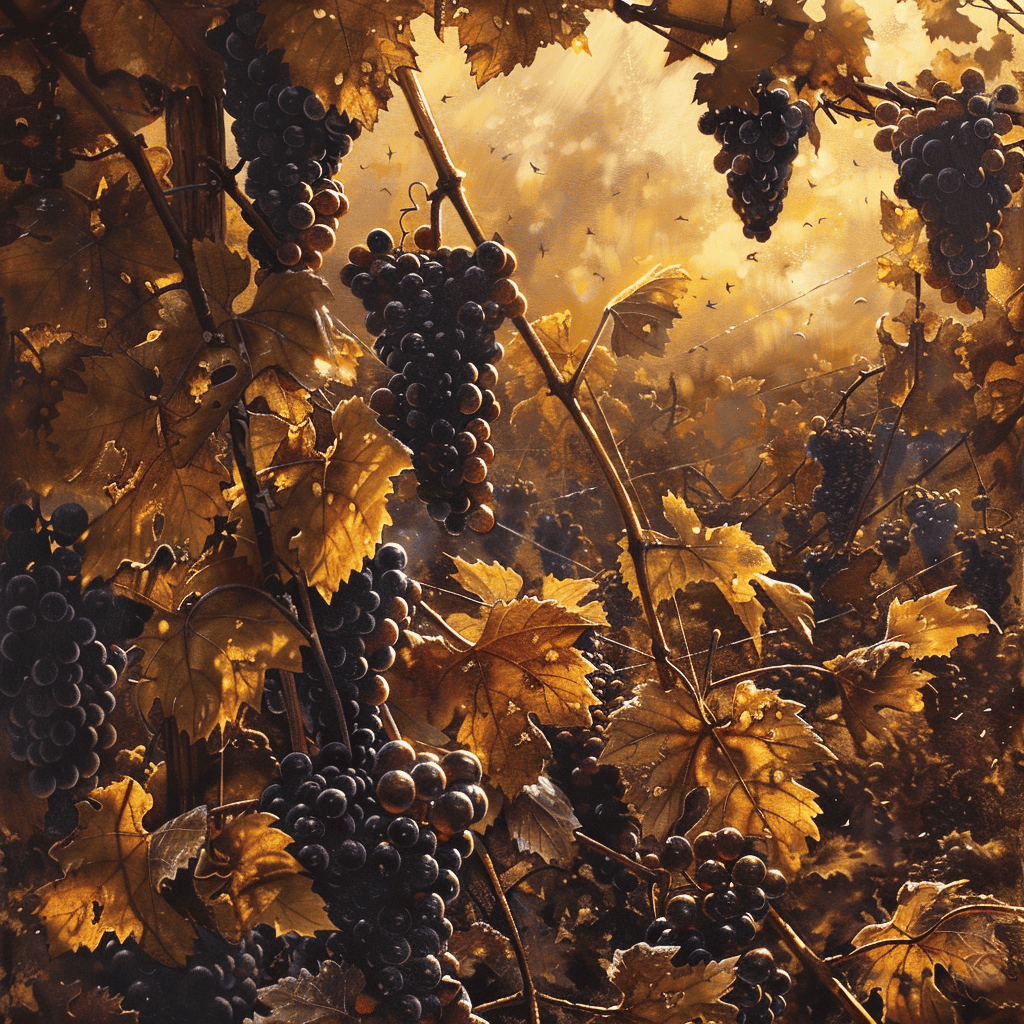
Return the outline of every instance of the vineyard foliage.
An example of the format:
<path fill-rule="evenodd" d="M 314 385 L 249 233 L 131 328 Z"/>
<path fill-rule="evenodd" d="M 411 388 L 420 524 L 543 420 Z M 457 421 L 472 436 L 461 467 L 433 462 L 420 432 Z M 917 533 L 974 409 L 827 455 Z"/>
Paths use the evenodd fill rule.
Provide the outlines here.
<path fill-rule="evenodd" d="M 628 1024 L 1012 1024 L 1024 1015 L 1024 628 L 1021 617 L 1024 468 L 1024 8 L 1014 0 L 653 0 L 375 0 L 0 0 L 0 482 L 4 507 L 0 572 L 0 1016 L 14 1024 L 312 1024 L 557 1024 L 603 1020 Z M 649 89 L 615 105 L 571 75 L 612 38 L 645 57 Z M 638 167 L 635 125 L 667 106 L 689 149 Z M 849 332 L 824 297 L 865 266 Z M 522 79 L 534 108 L 472 105 Z M 887 69 L 899 24 L 929 44 Z M 881 176 L 882 195 L 846 198 L 838 152 L 856 184 Z M 829 250 L 829 217 L 868 261 Z M 649 251 L 636 250 L 631 218 L 650 227 Z M 758 307 L 727 305 L 760 283 Z"/>

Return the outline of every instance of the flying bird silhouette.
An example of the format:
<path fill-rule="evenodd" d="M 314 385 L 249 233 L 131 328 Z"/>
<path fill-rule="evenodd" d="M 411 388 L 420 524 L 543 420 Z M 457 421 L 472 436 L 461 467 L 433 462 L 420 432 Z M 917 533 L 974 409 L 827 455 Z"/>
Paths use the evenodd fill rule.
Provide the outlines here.
<path fill-rule="evenodd" d="M 809 187 L 813 188 L 817 187 L 816 183 L 811 182 L 810 179 L 807 179 Z"/>
<path fill-rule="evenodd" d="M 614 197 L 618 196 L 621 192 L 622 191 L 618 189 L 614 189 L 611 194 L 613 198 Z"/>
<path fill-rule="evenodd" d="M 730 293 L 733 286 L 730 282 L 726 282 L 725 287 L 728 294 L 729 291 Z"/>
<path fill-rule="evenodd" d="M 450 94 L 446 94 L 441 97 L 441 101 L 442 103 L 446 103 L 448 99 L 453 98 Z"/>
<path fill-rule="evenodd" d="M 510 152 L 501 158 L 502 161 L 508 160 L 507 159 L 513 155 L 513 154 L 514 153 Z"/>
<path fill-rule="evenodd" d="M 675 218 L 676 221 L 681 221 L 688 222 L 688 218 L 685 217 L 681 215 L 680 215 Z"/>
<path fill-rule="evenodd" d="M 593 276 L 597 276 L 603 281 L 605 281 L 605 276 L 597 272 L 593 272 Z"/>
<path fill-rule="evenodd" d="M 705 308 L 708 308 L 714 310 L 716 309 L 716 304 L 710 300 L 707 300 Z"/>
<path fill-rule="evenodd" d="M 388 188 L 384 187 L 383 187 L 379 190 L 382 191 L 386 192 L 390 195 L 394 195 L 393 194 Z"/>
<path fill-rule="evenodd" d="M 546 255 L 549 250 L 546 249 L 542 241 L 539 246 L 539 251 L 542 259 Z"/>
<path fill-rule="evenodd" d="M 389 161 L 389 163 L 394 154 L 393 150 L 389 143 L 388 148 L 386 155 Z"/>
<path fill-rule="evenodd" d="M 595 235 L 595 232 L 589 227 L 587 227 L 586 232 L 587 235 Z"/>
<path fill-rule="evenodd" d="M 533 171 L 538 174 L 543 174 L 546 172 L 541 171 L 531 160 L 530 162 L 530 166 Z"/>
<path fill-rule="evenodd" d="M 756 251 L 752 253 L 746 255 L 746 260 L 756 262 L 758 262 L 757 257 L 757 253 Z"/>

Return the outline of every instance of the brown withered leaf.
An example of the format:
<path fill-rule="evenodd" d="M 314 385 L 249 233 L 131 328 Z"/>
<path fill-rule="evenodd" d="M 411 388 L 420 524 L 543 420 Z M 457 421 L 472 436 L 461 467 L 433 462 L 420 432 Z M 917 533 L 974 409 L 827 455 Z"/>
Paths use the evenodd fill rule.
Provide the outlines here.
<path fill-rule="evenodd" d="M 648 684 L 611 716 L 601 762 L 617 765 L 626 780 L 628 801 L 635 806 L 647 833 L 665 839 L 681 814 L 687 792 L 700 785 L 709 788 L 711 808 L 699 827 L 713 829 L 730 825 L 745 833 L 770 833 L 774 856 L 782 867 L 795 872 L 806 849 L 806 840 L 820 836 L 813 819 L 821 811 L 812 792 L 797 781 L 812 765 L 834 756 L 799 714 L 801 704 L 781 698 L 776 691 L 759 689 L 748 679 L 735 686 L 730 701 L 720 695 L 722 725 L 705 724 L 690 694 L 680 687 L 667 692 L 658 685 Z"/>
<path fill-rule="evenodd" d="M 460 48 L 464 49 L 478 87 L 499 75 L 511 73 L 516 66 L 531 66 L 539 48 L 559 43 L 564 48 L 588 52 L 585 30 L 589 22 L 587 15 L 591 11 L 611 8 L 611 0 L 532 0 L 528 5 L 507 0 L 482 0 L 469 5 L 446 5 L 445 25 L 457 27 Z"/>
<path fill-rule="evenodd" d="M 90 204 L 67 190 L 32 193 L 15 215 L 23 233 L 12 244 L 0 247 L 0 276 L 5 282 L 5 312 L 11 329 L 53 321 L 54 311 L 59 311 L 60 322 L 53 327 L 72 333 L 84 340 L 132 315 L 152 297 L 144 286 L 179 276 L 169 240 L 143 188 L 129 188 L 126 177 L 110 185 L 99 198 L 95 225 Z"/>
<path fill-rule="evenodd" d="M 246 393 L 246 400 L 250 409 L 258 413 L 264 411 L 263 402 L 267 411 L 293 425 L 298 425 L 308 418 L 313 409 L 309 391 L 296 383 L 284 374 L 272 368 L 265 371 L 248 386 Z"/>
<path fill-rule="evenodd" d="M 221 830 L 214 833 L 196 868 L 196 888 L 213 909 L 221 934 L 235 943 L 255 925 L 261 923 L 272 925 L 279 935 L 292 931 L 302 935 L 312 935 L 318 930 L 334 930 L 321 898 L 312 891 L 312 881 L 286 847 L 293 841 L 288 835 L 273 826 L 276 818 L 266 812 L 233 817 Z"/>
<path fill-rule="evenodd" d="M 215 53 L 205 45 L 204 34 L 225 12 L 226 6 L 196 0 L 89 0 L 82 13 L 82 27 L 89 36 L 94 58 L 101 72 L 121 68 L 139 76 L 148 74 L 168 87 L 183 89 L 204 84 L 212 73 L 219 76 L 221 69 Z"/>
<path fill-rule="evenodd" d="M 265 20 L 260 39 L 269 47 L 284 45 L 284 58 L 291 66 L 292 79 L 315 92 L 326 105 L 336 104 L 338 108 L 371 129 L 375 123 L 380 109 L 386 109 L 397 69 L 402 67 L 416 68 L 416 53 L 412 46 L 411 22 L 423 12 L 423 6 L 415 0 L 328 0 L 320 6 L 323 15 L 310 19 L 308 5 L 302 0 L 268 0 L 260 7 Z"/>
<path fill-rule="evenodd" d="M 728 53 L 712 72 L 697 74 L 696 100 L 707 105 L 714 111 L 733 105 L 756 112 L 758 104 L 752 93 L 758 74 L 773 65 L 790 52 L 803 33 L 803 28 L 770 15 L 753 17 L 743 23 L 727 37 Z"/>
<path fill-rule="evenodd" d="M 332 293 L 322 278 L 310 273 L 271 274 L 259 288 L 251 307 L 232 321 L 245 342 L 254 378 L 271 367 L 283 371 L 304 387 L 314 390 L 330 382 L 350 383 L 354 380 L 359 348 L 355 340 L 341 330 L 329 310 Z"/>
<path fill-rule="evenodd" d="M 232 316 L 234 300 L 248 287 L 251 275 L 251 264 L 249 258 L 234 251 L 224 243 L 206 239 L 198 239 L 192 243 L 197 270 L 207 296 L 215 322 L 222 324 Z"/>
<path fill-rule="evenodd" d="M 480 636 L 469 650 L 453 650 L 438 638 L 428 638 L 412 647 L 395 686 L 397 701 L 412 710 L 405 691 L 418 691 L 416 700 L 429 724 L 442 730 L 461 714 L 457 742 L 477 754 L 493 781 L 511 799 L 526 785 L 535 782 L 551 748 L 528 716 L 534 714 L 542 724 L 568 727 L 590 723 L 589 707 L 596 702 L 586 676 L 594 668 L 572 645 L 591 622 L 552 603 L 527 597 L 510 603 L 499 602 L 490 608 Z"/>
<path fill-rule="evenodd" d="M 738 957 L 692 966 L 675 967 L 671 961 L 679 947 L 670 946 L 653 947 L 643 942 L 625 949 L 615 951 L 608 976 L 623 995 L 616 1017 L 632 1024 L 688 1024 L 699 1021 L 705 1024 L 735 1024 L 738 1012 L 736 1007 L 723 1001 L 723 996 L 736 979 L 735 968 Z"/>
<path fill-rule="evenodd" d="M 695 511 L 670 491 L 662 500 L 666 518 L 677 531 L 677 537 L 670 537 L 655 531 L 646 531 L 645 539 L 649 546 L 646 557 L 653 595 L 656 602 L 670 600 L 676 591 L 685 589 L 691 583 L 710 582 L 716 585 L 750 633 L 759 649 L 763 607 L 758 600 L 753 584 L 755 577 L 772 571 L 773 565 L 766 551 L 738 526 L 703 527 Z M 628 540 L 624 538 L 619 542 L 623 552 L 619 560 L 620 570 L 633 595 L 639 597 L 640 593 L 634 565 L 628 553 Z"/>
<path fill-rule="evenodd" d="M 957 981 L 981 993 L 1003 983 L 1008 969 L 1008 953 L 1002 941 L 995 935 L 992 916 L 974 914 L 955 917 L 938 925 L 943 916 L 959 904 L 989 902 L 988 898 L 971 897 L 959 891 L 964 883 L 907 882 L 899 892 L 896 910 L 891 920 L 862 928 L 852 940 L 855 948 L 890 939 L 892 943 L 865 951 L 850 961 L 863 992 L 881 991 L 886 1019 L 897 1024 L 931 1024 L 958 1019 L 953 1006 L 935 984 L 936 968 L 941 966 Z"/>
<path fill-rule="evenodd" d="M 258 1000 L 272 1011 L 270 1017 L 254 1013 L 254 1024 L 356 1024 L 365 1019 L 356 1014 L 354 1004 L 356 997 L 364 989 L 365 979 L 356 967 L 329 960 L 323 963 L 318 974 L 314 976 L 303 967 L 297 977 L 285 977 L 279 984 L 259 989 Z"/>
<path fill-rule="evenodd" d="M 71 997 L 67 1006 L 69 1020 L 75 1024 L 138 1024 L 139 1018 L 137 1011 L 124 1009 L 122 1005 L 122 996 L 113 994 L 104 989 L 87 988 Z"/>
<path fill-rule="evenodd" d="M 967 43 L 977 41 L 980 29 L 960 8 L 959 0 L 916 0 L 930 41 L 942 36 L 955 42 Z"/>
<path fill-rule="evenodd" d="M 873 33 L 866 13 L 856 0 L 823 0 L 823 19 L 798 35 L 786 57 L 776 63 L 775 70 L 781 75 L 790 75 L 813 89 L 825 89 L 840 97 L 853 96 L 866 102 L 856 83 L 869 76 L 866 61 L 869 54 L 868 40 L 873 39 Z"/>
<path fill-rule="evenodd" d="M 549 863 L 567 867 L 576 855 L 577 847 L 573 832 L 580 824 L 566 795 L 547 775 L 541 775 L 536 782 L 526 786 L 506 809 L 506 820 L 510 833 L 520 852 L 536 853 Z"/>
<path fill-rule="evenodd" d="M 478 965 L 483 964 L 496 974 L 509 989 L 514 991 L 521 987 L 521 974 L 517 963 L 514 949 L 509 938 L 489 924 L 483 921 L 474 921 L 468 928 L 456 930 L 447 947 L 460 962 L 460 976 L 466 977 L 473 972 Z"/>
<path fill-rule="evenodd" d="M 191 925 L 159 893 L 160 886 L 197 855 L 206 838 L 206 807 L 200 807 L 168 822 L 150 834 L 141 821 L 152 805 L 152 797 L 133 779 L 121 779 L 89 794 L 89 800 L 78 803 L 79 825 L 72 835 L 51 847 L 50 855 L 61 864 L 65 876 L 38 889 L 40 904 L 38 915 L 46 927 L 52 955 L 82 947 L 96 949 L 105 932 L 113 931 L 121 941 L 132 936 L 152 957 L 168 965 L 183 965 L 196 937 Z"/>
<path fill-rule="evenodd" d="M 684 29 L 676 27 L 670 29 L 671 41 L 665 46 L 667 66 L 692 56 L 692 49 L 698 49 L 711 40 L 722 38 L 734 30 L 743 22 L 762 13 L 762 6 L 754 0 L 707 0 L 700 4 L 699 22 L 707 26 L 702 30 L 696 27 Z M 657 6 L 664 13 L 695 23 L 693 0 L 662 0 Z"/>
<path fill-rule="evenodd" d="M 184 611 L 156 609 L 137 642 L 145 652 L 140 666 L 141 680 L 137 695 L 144 714 L 148 714 L 158 698 L 165 715 L 174 715 L 180 728 L 194 739 L 209 737 L 218 724 L 223 727 L 236 720 L 244 704 L 260 709 L 264 672 L 271 668 L 301 672 L 302 635 L 267 593 L 241 586 L 209 592 Z"/>
<path fill-rule="evenodd" d="M 989 366 L 981 386 L 974 394 L 974 403 L 979 417 L 983 417 L 995 424 L 1002 424 L 1020 417 L 1021 409 L 1024 404 L 1024 356 L 1017 356 L 1011 364 L 1004 362 L 994 362 Z"/>
<path fill-rule="evenodd" d="M 613 299 L 608 306 L 613 325 L 611 344 L 612 352 L 617 356 L 625 355 L 639 358 L 652 355 L 663 356 L 669 339 L 668 332 L 675 320 L 681 316 L 683 301 L 690 278 L 681 266 L 673 265 L 655 267 Z"/>
<path fill-rule="evenodd" d="M 278 506 L 273 522 L 277 552 L 304 572 L 310 585 L 315 586 L 327 600 L 351 571 L 361 567 L 364 556 L 372 554 L 385 526 L 391 523 L 385 500 L 392 491 L 391 478 L 411 467 L 408 450 L 380 427 L 365 401 L 356 397 L 340 402 L 331 417 L 336 440 L 324 455 L 309 449 L 308 439 L 295 448 L 290 437 L 282 446 L 269 472 Z"/>

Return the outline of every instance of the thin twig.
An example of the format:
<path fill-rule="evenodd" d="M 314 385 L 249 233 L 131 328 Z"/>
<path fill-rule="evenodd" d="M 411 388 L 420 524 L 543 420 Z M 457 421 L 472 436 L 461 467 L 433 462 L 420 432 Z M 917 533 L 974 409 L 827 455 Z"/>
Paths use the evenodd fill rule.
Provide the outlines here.
<path fill-rule="evenodd" d="M 446 622 L 443 616 L 431 606 L 421 600 L 416 607 L 429 617 L 442 631 L 448 638 L 465 650 L 472 649 L 474 645 Z"/>
<path fill-rule="evenodd" d="M 637 861 L 632 860 L 623 854 L 608 847 L 577 829 L 573 834 L 580 844 L 618 863 L 639 878 L 652 883 L 658 883 L 665 881 L 666 871 L 649 868 Z"/>
<path fill-rule="evenodd" d="M 292 751 L 308 753 L 301 706 L 298 696 L 294 674 L 285 670 L 280 670 L 279 675 L 289 733 L 289 740 Z"/>
<path fill-rule="evenodd" d="M 580 381 L 590 359 L 596 349 L 600 336 L 607 321 L 611 314 L 611 309 L 606 307 L 599 323 L 593 335 L 588 347 L 579 364 L 574 371 L 568 383 L 568 394 L 575 396 L 578 392 Z"/>

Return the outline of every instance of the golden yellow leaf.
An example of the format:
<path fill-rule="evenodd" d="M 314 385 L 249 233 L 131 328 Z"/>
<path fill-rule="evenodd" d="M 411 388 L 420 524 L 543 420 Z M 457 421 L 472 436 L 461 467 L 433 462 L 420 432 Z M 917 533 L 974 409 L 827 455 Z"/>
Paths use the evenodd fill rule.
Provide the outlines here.
<path fill-rule="evenodd" d="M 168 822 L 150 834 L 141 821 L 152 805 L 152 797 L 133 779 L 122 779 L 89 794 L 89 800 L 78 803 L 79 825 L 72 835 L 51 847 L 50 855 L 60 863 L 65 876 L 37 890 L 40 903 L 38 915 L 46 927 L 52 955 L 83 947 L 95 950 L 106 931 L 113 931 L 121 941 L 133 937 L 152 957 L 168 965 L 183 965 L 196 937 L 192 927 L 160 894 L 160 886 L 196 855 L 206 838 L 206 807 L 200 807 Z"/>
<path fill-rule="evenodd" d="M 286 372 L 307 389 L 316 389 L 328 383 L 350 383 L 354 380 L 359 348 L 354 339 L 342 331 L 329 310 L 333 296 L 325 281 L 312 273 L 271 274 L 258 289 L 252 305 L 248 310 L 235 316 L 232 322 L 244 339 L 254 378 L 271 367 Z M 229 325 L 225 324 L 220 328 L 226 331 Z"/>
<path fill-rule="evenodd" d="M 324 456 L 303 446 L 293 456 L 283 447 L 280 461 L 270 471 L 275 487 L 276 510 L 272 521 L 278 554 L 294 563 L 327 601 L 350 572 L 361 567 L 364 556 L 371 555 L 380 540 L 384 526 L 392 523 L 385 502 L 392 489 L 391 478 L 411 467 L 408 450 L 380 427 L 366 403 L 358 397 L 340 402 L 331 417 L 336 439 Z"/>
<path fill-rule="evenodd" d="M 679 947 L 650 946 L 643 942 L 628 948 L 615 951 L 608 977 L 623 995 L 617 1017 L 632 1024 L 681 1024 L 700 1020 L 706 1024 L 733 1024 L 737 1018 L 738 1009 L 722 999 L 735 980 L 736 957 L 690 966 L 677 967 L 671 962 Z"/>
<path fill-rule="evenodd" d="M 645 531 L 646 559 L 655 602 L 670 600 L 675 593 L 692 583 L 710 582 L 715 584 L 744 624 L 760 650 L 760 625 L 763 618 L 763 608 L 757 598 L 752 581 L 759 575 L 772 571 L 773 565 L 766 551 L 738 526 L 704 527 L 694 511 L 683 500 L 670 492 L 662 498 L 666 518 L 677 531 L 676 538 L 653 531 Z M 624 538 L 619 542 L 623 552 L 619 560 L 620 570 L 633 595 L 640 597 L 634 564 L 628 553 L 628 540 Z"/>
<path fill-rule="evenodd" d="M 234 943 L 258 923 L 273 925 L 279 935 L 291 931 L 301 935 L 311 935 L 318 930 L 333 930 L 334 926 L 328 917 L 322 899 L 312 891 L 312 881 L 286 847 L 293 841 L 287 834 L 274 827 L 275 817 L 265 812 L 234 817 L 213 836 L 196 869 L 197 886 L 214 911 L 221 933 Z"/>
<path fill-rule="evenodd" d="M 675 320 L 681 316 L 683 302 L 690 278 L 682 266 L 672 265 L 655 267 L 613 299 L 608 307 L 613 325 L 611 348 L 616 356 L 626 355 L 638 358 L 648 355 L 663 356 L 669 339 L 668 331 Z"/>
<path fill-rule="evenodd" d="M 368 1018 L 356 1014 L 354 1007 L 355 1000 L 366 984 L 364 977 L 356 967 L 327 959 L 315 976 L 303 967 L 297 976 L 283 978 L 279 983 L 259 990 L 259 1002 L 271 1009 L 271 1016 L 254 1015 L 254 1024 L 358 1024 Z M 378 1018 L 370 1017 L 370 1022 Z"/>
<path fill-rule="evenodd" d="M 960 8 L 960 0 L 916 0 L 930 40 L 934 40 L 940 37 L 944 37 L 956 42 L 966 43 L 977 41 L 980 29 Z"/>
<path fill-rule="evenodd" d="M 815 622 L 812 596 L 796 584 L 774 579 L 763 574 L 757 574 L 753 579 L 794 628 L 808 641 L 812 641 L 813 637 L 812 633 Z"/>
<path fill-rule="evenodd" d="M 590 724 L 589 709 L 597 701 L 586 679 L 593 667 L 572 645 L 591 622 L 552 603 L 526 598 L 509 603 L 499 602 L 489 609 L 481 634 L 469 650 L 453 650 L 437 637 L 415 644 L 404 661 L 402 681 L 396 681 L 396 698 L 408 711 L 419 710 L 430 725 L 444 730 L 457 715 L 461 717 L 457 742 L 478 755 L 492 782 L 513 799 L 525 785 L 535 782 L 551 748 L 528 716 L 532 714 L 545 725 L 566 726 Z M 416 694 L 412 701 L 406 697 L 409 689 Z"/>
<path fill-rule="evenodd" d="M 478 87 L 501 74 L 509 74 L 516 66 L 531 66 L 539 48 L 557 43 L 567 49 L 572 48 L 579 52 L 587 49 L 585 30 L 589 22 L 587 15 L 589 11 L 612 8 L 609 0 L 532 0 L 528 5 L 510 0 L 481 0 L 465 6 L 447 5 L 445 24 L 458 26 L 459 46 L 465 51 Z"/>
<path fill-rule="evenodd" d="M 957 1020 L 953 1006 L 935 984 L 936 968 L 941 966 L 956 980 L 981 993 L 1002 983 L 1009 965 L 1007 951 L 1002 941 L 995 936 L 992 917 L 982 914 L 958 915 L 939 925 L 941 918 L 960 903 L 990 902 L 988 898 L 973 899 L 959 891 L 964 883 L 907 882 L 900 891 L 896 910 L 891 920 L 862 928 L 852 940 L 855 948 L 886 940 L 893 942 L 866 951 L 850 960 L 863 992 L 881 991 L 886 1020 L 899 1024 L 933 1024 L 937 1021 Z"/>
<path fill-rule="evenodd" d="M 698 786 L 708 787 L 711 806 L 700 828 L 735 827 L 746 834 L 769 834 L 774 856 L 782 868 L 795 872 L 806 849 L 806 840 L 820 836 L 813 820 L 820 810 L 813 793 L 796 781 L 814 764 L 834 756 L 799 714 L 801 704 L 781 698 L 776 691 L 759 689 L 747 679 L 737 684 L 730 701 L 717 692 L 719 725 L 705 723 L 688 691 L 678 688 L 667 692 L 654 684 L 642 685 L 636 697 L 611 715 L 602 762 L 618 765 L 627 784 L 627 798 L 641 816 L 645 832 L 666 839 L 682 812 L 687 792 Z"/>
<path fill-rule="evenodd" d="M 551 575 L 545 575 L 542 581 L 540 596 L 542 600 L 551 601 L 570 611 L 580 614 L 595 624 L 610 626 L 603 605 L 596 599 L 587 600 L 599 585 L 595 580 L 587 578 L 576 579 L 570 578 L 560 579 Z"/>
<path fill-rule="evenodd" d="M 145 651 L 140 667 L 141 679 L 137 697 L 144 714 L 148 714 L 158 698 L 165 716 L 175 716 L 179 728 L 195 739 L 208 737 L 216 727 L 235 722 L 244 704 L 260 709 L 264 673 L 271 668 L 302 671 L 300 648 L 305 639 L 268 594 L 252 588 L 238 586 L 215 590 L 201 597 L 185 611 L 155 610 L 137 644 Z"/>
<path fill-rule="evenodd" d="M 297 384 L 286 375 L 272 368 L 266 370 L 250 384 L 246 392 L 246 400 L 250 408 L 257 413 L 266 411 L 296 425 L 307 419 L 313 409 L 308 390 Z"/>
<path fill-rule="evenodd" d="M 866 13 L 856 0 L 823 0 L 823 20 L 812 23 L 807 30 L 798 34 L 789 53 L 774 65 L 778 74 L 788 74 L 805 82 L 813 89 L 827 89 L 840 96 L 860 95 L 856 82 L 869 76 L 866 62 L 869 52 L 867 40 L 874 38 Z"/>
<path fill-rule="evenodd" d="M 902 258 L 908 256 L 917 246 L 925 224 L 916 209 L 896 204 L 883 191 L 880 195 L 881 217 L 881 231 L 884 238 Z"/>
<path fill-rule="evenodd" d="M 985 610 L 972 605 L 961 608 L 948 605 L 948 599 L 955 587 L 949 586 L 908 602 L 893 601 L 888 608 L 885 640 L 906 643 L 908 647 L 908 656 L 916 660 L 935 656 L 942 657 L 951 654 L 961 637 L 979 635 L 997 625 Z"/>
<path fill-rule="evenodd" d="M 470 563 L 457 556 L 449 556 L 458 570 L 452 576 L 462 588 L 475 596 L 488 605 L 492 605 L 500 601 L 511 602 L 518 596 L 522 589 L 523 579 L 515 570 L 502 566 L 496 562 L 488 564 L 481 561 Z"/>
<path fill-rule="evenodd" d="M 543 774 L 535 783 L 525 786 L 506 810 L 506 819 L 510 834 L 521 852 L 535 852 L 547 862 L 567 867 L 576 856 L 577 846 L 573 831 L 581 826 L 564 791 Z"/>
<path fill-rule="evenodd" d="M 423 6 L 415 0 L 327 0 L 318 7 L 323 13 L 311 19 L 309 5 L 303 0 L 265 0 L 259 11 L 266 16 L 260 39 L 269 47 L 285 45 L 284 59 L 290 64 L 293 81 L 300 82 L 316 93 L 326 106 L 336 104 L 339 109 L 371 129 L 392 95 L 391 84 L 399 67 L 416 68 L 416 53 L 412 46 L 411 21 L 423 12 Z"/>

